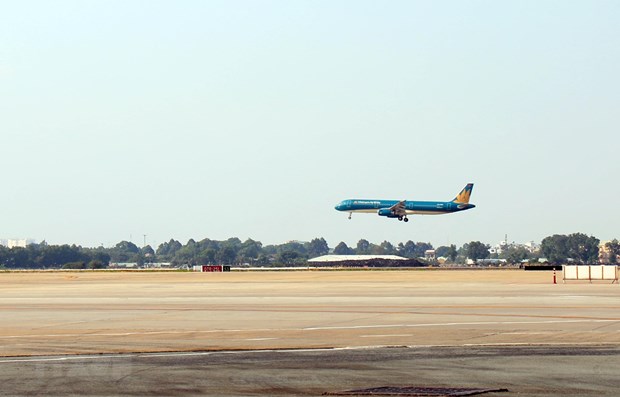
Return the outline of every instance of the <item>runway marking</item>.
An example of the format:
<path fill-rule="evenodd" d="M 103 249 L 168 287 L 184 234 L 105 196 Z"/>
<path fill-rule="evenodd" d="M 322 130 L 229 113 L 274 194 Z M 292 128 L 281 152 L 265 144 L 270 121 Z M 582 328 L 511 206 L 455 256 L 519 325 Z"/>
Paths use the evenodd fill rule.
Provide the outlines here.
<path fill-rule="evenodd" d="M 230 329 L 228 330 L 194 330 L 172 331 L 155 331 L 133 332 L 111 333 L 104 333 L 62 334 L 51 334 L 13 335 L 0 336 L 0 339 L 38 338 L 39 337 L 78 337 L 101 336 L 126 336 L 143 335 L 180 334 L 203 333 L 212 333 L 235 332 L 250 332 L 273 331 L 278 331 L 275 329 L 249 329 L 245 330 L 239 329 Z"/>
<path fill-rule="evenodd" d="M 291 328 L 238 329 L 202 330 L 183 330 L 128 332 L 106 333 L 94 333 L 48 334 L 12 335 L 0 336 L 0 339 L 54 338 L 99 337 L 138 336 L 155 335 L 204 334 L 211 334 L 265 332 L 289 332 L 318 331 L 368 329 L 411 328 L 438 327 L 470 326 L 487 325 L 513 325 L 536 324 L 557 324 L 580 323 L 620 323 L 619 319 L 579 319 L 569 320 L 562 319 L 556 320 L 516 321 L 499 321 L 465 322 L 429 323 L 413 324 L 384 324 L 349 326 L 334 326 Z"/>
<path fill-rule="evenodd" d="M 338 307 L 331 305 L 304 305 L 304 307 L 283 305 L 271 305 L 267 307 L 263 305 L 247 304 L 240 308 L 236 305 L 224 304 L 212 305 L 200 303 L 198 307 L 196 305 L 188 306 L 184 303 L 178 304 L 163 304 L 153 307 L 149 307 L 139 303 L 115 304 L 107 304 L 101 307 L 94 307 L 89 304 L 54 305 L 50 304 L 28 304 L 20 305 L 1 303 L 0 309 L 4 311 L 13 310 L 17 311 L 32 310 L 45 310 L 51 307 L 55 310 L 74 311 L 86 311 L 90 312 L 111 310 L 128 311 L 164 312 L 170 310 L 175 311 L 224 312 L 277 312 L 340 313 L 381 313 L 410 314 L 462 314 L 493 315 L 487 313 L 437 312 L 428 310 L 435 309 L 498 309 L 502 310 L 513 309 L 552 309 L 569 310 L 582 309 L 584 306 L 566 306 L 559 304 L 539 305 L 522 305 L 508 304 L 486 305 L 385 305 L 378 306 L 360 305 L 353 305 Z M 601 304 L 598 308 L 609 309 L 616 308 L 611 304 Z M 597 296 L 583 296 L 577 298 L 584 299 Z M 600 296 L 607 299 L 611 296 Z M 563 297 L 574 298 L 571 296 L 561 296 Z"/>
<path fill-rule="evenodd" d="M 362 335 L 359 337 L 364 338 L 371 338 L 390 337 L 410 337 L 414 335 L 412 334 L 384 334 L 382 335 Z"/>
<path fill-rule="evenodd" d="M 597 323 L 620 322 L 620 320 L 610 319 L 591 319 L 587 320 L 583 319 L 578 319 L 574 320 L 558 320 L 524 321 L 508 321 L 486 322 L 461 322 L 439 323 L 411 324 L 396 324 L 374 325 L 346 326 L 315 327 L 303 328 L 303 330 L 334 330 L 357 329 L 390 328 L 405 328 L 422 327 L 445 326 L 481 325 L 508 325 L 531 324 L 546 324 L 569 323 Z"/>
<path fill-rule="evenodd" d="M 200 356 L 221 355 L 257 354 L 268 353 L 326 352 L 346 350 L 365 350 L 389 348 L 396 347 L 393 345 L 369 345 L 365 346 L 335 347 L 320 348 L 278 349 L 242 350 L 205 351 L 191 352 L 171 352 L 149 353 L 126 353 L 98 355 L 81 355 L 50 357 L 49 356 L 29 357 L 23 357 L 0 359 L 0 364 L 13 363 L 30 363 L 52 362 L 89 360 L 90 361 L 100 360 L 137 358 L 141 359 L 158 358 L 166 358 Z M 568 342 L 540 343 L 485 343 L 463 344 L 440 344 L 418 345 L 399 345 L 400 348 L 414 349 L 435 348 L 472 347 L 517 347 L 528 346 L 532 347 L 541 346 L 601 346 L 603 345 L 620 347 L 620 343 L 614 342 L 601 344 L 600 342 L 578 342 L 574 343 Z"/>
<path fill-rule="evenodd" d="M 197 356 L 205 356 L 221 354 L 235 355 L 236 354 L 270 353 L 305 352 L 318 352 L 348 350 L 355 350 L 384 348 L 389 346 L 381 345 L 373 345 L 371 346 L 349 347 L 308 348 L 292 349 L 271 349 L 249 350 L 210 351 L 190 352 L 136 353 L 125 353 L 102 355 L 81 355 L 53 357 L 25 357 L 4 359 L 0 359 L 0 363 L 35 362 L 75 361 L 84 360 L 118 359 L 135 358 L 161 358 L 174 357 Z"/>

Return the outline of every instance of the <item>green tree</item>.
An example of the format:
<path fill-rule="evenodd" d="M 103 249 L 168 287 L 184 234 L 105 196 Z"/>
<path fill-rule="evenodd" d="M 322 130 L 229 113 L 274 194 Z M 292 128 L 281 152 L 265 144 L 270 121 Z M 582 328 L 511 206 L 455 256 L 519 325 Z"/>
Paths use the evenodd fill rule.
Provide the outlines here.
<path fill-rule="evenodd" d="M 224 246 L 217 254 L 217 259 L 221 264 L 228 265 L 234 264 L 236 259 L 236 253 L 233 247 L 229 245 L 228 246 Z"/>
<path fill-rule="evenodd" d="M 424 257 L 427 250 L 432 250 L 433 248 L 432 244 L 428 243 L 421 242 L 417 242 L 413 253 L 415 258 L 416 257 Z"/>
<path fill-rule="evenodd" d="M 106 267 L 107 265 L 101 261 L 97 260 L 91 260 L 91 261 L 87 263 L 85 267 L 88 269 L 102 269 Z"/>
<path fill-rule="evenodd" d="M 93 259 L 91 260 L 97 261 L 103 263 L 104 267 L 110 266 L 109 265 L 111 259 L 109 254 L 102 248 L 96 248 L 89 253 L 89 256 Z"/>
<path fill-rule="evenodd" d="M 140 250 L 140 256 L 143 257 L 145 263 L 151 263 L 156 262 L 156 259 L 155 252 L 151 246 L 147 245 Z"/>
<path fill-rule="evenodd" d="M 575 233 L 568 235 L 555 235 L 547 237 L 541 241 L 541 254 L 554 264 L 561 264 L 566 262 L 570 259 L 578 263 L 586 264 L 589 263 L 594 263 L 598 262 L 599 242 L 597 238 L 580 233 Z"/>
<path fill-rule="evenodd" d="M 525 247 L 519 246 L 510 246 L 501 252 L 500 259 L 505 259 L 509 263 L 515 264 L 527 259 L 530 259 L 530 253 Z"/>
<path fill-rule="evenodd" d="M 157 249 L 156 254 L 159 257 L 165 258 L 167 260 L 171 260 L 174 256 L 178 250 L 179 250 L 184 246 L 178 241 L 170 238 L 170 241 L 160 244 Z"/>
<path fill-rule="evenodd" d="M 112 262 L 128 262 L 135 259 L 135 258 L 140 252 L 140 250 L 134 243 L 126 241 L 122 241 L 117 243 L 115 247 L 109 251 Z"/>
<path fill-rule="evenodd" d="M 582 264 L 593 264 L 598 261 L 600 240 L 592 236 L 589 237 L 582 233 L 574 233 L 568 236 L 569 239 L 570 255 L 573 259 Z"/>
<path fill-rule="evenodd" d="M 321 237 L 322 238 L 316 238 L 310 241 L 309 245 L 307 250 L 309 257 L 316 257 L 320 256 L 325 255 L 329 252 L 329 248 L 327 243 L 325 239 Z"/>
<path fill-rule="evenodd" d="M 559 235 L 555 235 L 546 237 L 542 240 L 540 250 L 543 257 L 547 259 L 550 263 L 557 264 L 561 264 L 566 262 L 569 257 L 569 250 L 568 237 L 565 235 Z"/>
<path fill-rule="evenodd" d="M 389 241 L 385 240 L 379 245 L 379 248 L 378 253 L 384 255 L 392 255 L 396 253 L 396 249 L 395 248 Z"/>
<path fill-rule="evenodd" d="M 284 250 L 277 255 L 276 260 L 278 263 L 289 266 L 298 265 L 304 262 L 304 258 L 299 252 L 292 250 Z"/>
<path fill-rule="evenodd" d="M 259 242 L 251 239 L 247 239 L 246 241 L 242 243 L 241 247 L 238 253 L 239 260 L 244 263 L 250 263 L 256 261 L 260 254 L 262 249 L 262 244 Z"/>
<path fill-rule="evenodd" d="M 606 243 L 605 246 L 608 252 L 609 257 L 608 258 L 608 262 L 611 264 L 617 264 L 618 262 L 618 257 L 620 254 L 620 242 L 616 239 Z"/>
<path fill-rule="evenodd" d="M 448 254 L 449 248 L 448 246 L 440 246 L 436 248 L 436 257 L 443 257 L 447 258 Z"/>
<path fill-rule="evenodd" d="M 466 244 L 463 247 L 468 258 L 474 260 L 480 259 L 484 259 L 488 258 L 490 254 L 489 251 L 490 246 L 479 241 L 473 241 Z"/>
<path fill-rule="evenodd" d="M 411 258 L 415 258 L 416 243 L 410 240 L 408 240 L 405 244 L 401 243 L 398 246 L 398 254 L 404 257 Z"/>
<path fill-rule="evenodd" d="M 201 251 L 201 247 L 197 244 L 195 240 L 191 239 L 188 242 L 175 252 L 174 256 L 171 259 L 171 263 L 177 266 L 187 265 L 191 266 L 204 264 L 199 262 L 199 255 Z"/>
<path fill-rule="evenodd" d="M 458 255 L 458 251 L 455 245 L 453 244 L 452 243 L 449 247 L 447 254 L 447 256 L 450 260 L 450 261 L 454 263 L 455 262 Z"/>
<path fill-rule="evenodd" d="M 90 257 L 81 251 L 80 247 L 74 245 L 70 246 L 65 244 L 66 245 L 51 245 L 39 246 L 33 245 L 26 247 L 36 255 L 35 261 L 36 267 L 57 268 L 67 263 L 78 262 L 86 262 Z"/>
<path fill-rule="evenodd" d="M 307 256 L 307 249 L 305 245 L 296 241 L 291 241 L 286 243 L 285 243 L 276 247 L 276 251 L 280 253 L 282 252 L 291 251 L 297 252 L 301 256 Z"/>
<path fill-rule="evenodd" d="M 415 258 L 424 257 L 426 250 L 433 249 L 433 247 L 430 243 L 426 243 L 420 242 L 415 243 L 410 240 L 403 244 L 399 244 L 398 249 L 398 254 L 405 257 L 410 258 Z"/>
<path fill-rule="evenodd" d="M 8 268 L 32 268 L 33 261 L 30 260 L 29 252 L 26 248 L 20 247 L 12 247 L 9 251 L 9 256 L 7 259 L 7 264 L 6 264 Z"/>
<path fill-rule="evenodd" d="M 342 242 L 340 242 L 334 249 L 334 254 L 339 255 L 348 255 L 352 254 L 353 250 L 349 247 L 348 247 L 346 243 Z"/>
<path fill-rule="evenodd" d="M 363 239 L 360 239 L 357 244 L 356 247 L 355 253 L 359 255 L 365 254 L 369 254 L 370 252 L 370 244 L 367 240 Z"/>
<path fill-rule="evenodd" d="M 238 244 L 236 244 L 236 240 L 234 239 L 227 243 L 226 241 L 222 242 L 206 238 L 194 244 L 195 245 L 197 252 L 208 249 L 213 249 L 217 251 L 221 249 L 224 244 L 231 246 L 236 250 L 238 249 Z"/>
<path fill-rule="evenodd" d="M 264 252 L 261 252 L 258 257 L 256 261 L 257 264 L 262 265 L 266 265 L 270 264 L 272 260 L 272 256 Z"/>
<path fill-rule="evenodd" d="M 453 244 L 449 246 L 441 246 L 436 249 L 436 258 L 443 257 L 450 261 L 450 262 L 454 262 L 458 254 L 456 246 Z"/>
<path fill-rule="evenodd" d="M 211 264 L 215 264 L 218 251 L 212 248 L 208 248 L 200 252 L 196 258 L 197 263 L 204 264 L 202 265 Z"/>

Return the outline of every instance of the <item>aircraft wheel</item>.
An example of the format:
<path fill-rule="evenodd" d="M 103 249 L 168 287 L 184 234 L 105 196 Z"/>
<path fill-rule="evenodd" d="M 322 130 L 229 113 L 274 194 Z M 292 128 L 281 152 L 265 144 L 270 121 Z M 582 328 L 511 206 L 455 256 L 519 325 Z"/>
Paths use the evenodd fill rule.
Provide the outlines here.
<path fill-rule="evenodd" d="M 409 221 L 408 218 L 404 218 L 404 220 L 403 218 L 404 222 L 408 222 Z"/>
<path fill-rule="evenodd" d="M 398 218 L 399 221 L 402 221 L 403 219 L 402 215 L 401 217 L 400 215 Z"/>

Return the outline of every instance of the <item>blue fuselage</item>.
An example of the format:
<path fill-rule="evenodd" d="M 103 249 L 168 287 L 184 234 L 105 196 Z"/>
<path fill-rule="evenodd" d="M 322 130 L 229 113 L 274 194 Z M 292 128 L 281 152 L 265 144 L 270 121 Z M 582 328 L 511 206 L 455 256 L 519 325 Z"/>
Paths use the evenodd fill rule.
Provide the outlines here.
<path fill-rule="evenodd" d="M 404 209 L 407 214 L 424 214 L 426 215 L 451 213 L 465 210 L 476 207 L 472 204 L 459 203 L 451 201 L 404 201 Z M 389 208 L 399 203 L 399 200 L 384 200 L 362 199 L 348 199 L 341 202 L 334 208 L 339 211 L 346 212 L 379 213 L 380 210 Z"/>

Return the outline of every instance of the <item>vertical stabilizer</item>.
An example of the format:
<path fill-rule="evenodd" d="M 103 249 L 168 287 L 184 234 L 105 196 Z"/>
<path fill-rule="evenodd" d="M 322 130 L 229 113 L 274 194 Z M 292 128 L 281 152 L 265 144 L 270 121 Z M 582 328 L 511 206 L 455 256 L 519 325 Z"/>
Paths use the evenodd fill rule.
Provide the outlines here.
<path fill-rule="evenodd" d="M 464 204 L 468 204 L 469 202 L 473 187 L 473 183 L 468 183 L 461 191 L 452 201 L 456 203 Z"/>

